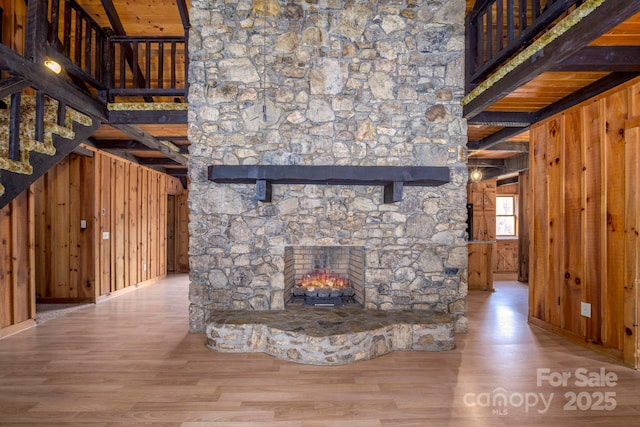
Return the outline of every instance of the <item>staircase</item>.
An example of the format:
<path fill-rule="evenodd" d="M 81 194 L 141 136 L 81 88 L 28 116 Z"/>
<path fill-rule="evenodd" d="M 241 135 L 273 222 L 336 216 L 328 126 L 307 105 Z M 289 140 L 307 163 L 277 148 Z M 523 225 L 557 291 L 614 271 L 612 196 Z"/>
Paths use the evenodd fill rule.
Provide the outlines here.
<path fill-rule="evenodd" d="M 0 100 L 0 209 L 6 205 L 89 137 L 100 125 L 99 121 L 64 104 L 42 93 L 21 95 L 20 91 Z M 28 88 L 25 93 L 34 92 Z"/>

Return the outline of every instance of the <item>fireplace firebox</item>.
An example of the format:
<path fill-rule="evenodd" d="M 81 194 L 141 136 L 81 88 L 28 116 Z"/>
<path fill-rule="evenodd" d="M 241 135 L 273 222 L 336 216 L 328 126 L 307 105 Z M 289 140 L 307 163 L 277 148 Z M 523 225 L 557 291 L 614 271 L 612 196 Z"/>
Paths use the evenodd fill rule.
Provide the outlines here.
<path fill-rule="evenodd" d="M 364 248 L 360 246 L 287 246 L 285 250 L 285 289 L 284 293 L 285 305 L 296 304 L 302 304 L 310 306 L 330 306 L 351 305 L 362 306 L 364 302 Z"/>

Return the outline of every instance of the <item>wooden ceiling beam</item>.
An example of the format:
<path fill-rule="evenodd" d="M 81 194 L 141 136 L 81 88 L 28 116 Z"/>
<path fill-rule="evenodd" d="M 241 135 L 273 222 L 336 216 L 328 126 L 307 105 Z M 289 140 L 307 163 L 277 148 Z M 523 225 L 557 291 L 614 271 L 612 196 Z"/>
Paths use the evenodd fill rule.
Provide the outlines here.
<path fill-rule="evenodd" d="M 182 176 L 187 176 L 188 174 L 188 169 L 186 168 L 170 168 L 165 171 L 168 175 L 177 177 Z"/>
<path fill-rule="evenodd" d="M 640 72 L 640 46 L 587 46 L 564 60 L 551 69 L 552 71 L 575 72 L 590 72 L 594 71 L 615 72 Z"/>
<path fill-rule="evenodd" d="M 90 138 L 90 142 L 97 148 L 103 150 L 126 150 L 149 151 L 156 151 L 151 148 L 135 140 L 131 139 L 107 140 L 99 140 L 94 138 Z"/>
<path fill-rule="evenodd" d="M 188 9 L 185 0 L 177 0 L 176 2 L 178 7 L 183 27 L 187 32 L 191 27 Z"/>
<path fill-rule="evenodd" d="M 113 4 L 112 0 L 101 0 L 105 12 L 115 34 L 125 36 L 126 32 L 118 14 L 114 4 Z"/>
<path fill-rule="evenodd" d="M 146 152 L 151 151 L 157 151 L 157 150 L 132 139 L 104 140 L 100 140 L 92 138 L 91 141 L 95 147 L 102 150 L 133 151 L 142 151 Z M 188 146 L 178 146 L 180 154 L 188 154 Z M 162 138 L 163 141 L 170 138 Z"/>
<path fill-rule="evenodd" d="M 115 34 L 119 36 L 126 36 L 126 32 L 115 7 L 112 0 L 101 0 L 105 12 Z M 133 50 L 129 44 L 123 43 L 122 46 L 124 50 L 126 60 L 134 76 L 136 76 L 137 81 L 133 82 L 139 87 L 146 87 L 146 80 L 142 71 L 138 63 L 133 61 Z M 153 97 L 145 97 L 145 102 L 153 102 Z"/>
<path fill-rule="evenodd" d="M 151 158 L 141 157 L 135 156 L 139 164 L 147 166 L 157 166 L 168 167 L 181 166 L 181 164 L 171 159 L 163 158 Z"/>
<path fill-rule="evenodd" d="M 523 154 L 505 159 L 494 160 L 486 159 L 476 159 L 468 161 L 468 167 L 471 169 L 482 169 L 483 179 L 495 178 L 521 172 L 529 168 L 529 154 Z"/>
<path fill-rule="evenodd" d="M 472 141 L 467 144 L 469 151 L 482 150 L 488 150 L 497 145 L 527 130 L 530 127 L 526 126 L 524 127 L 508 127 L 504 128 L 497 132 L 481 140 L 477 141 Z"/>
<path fill-rule="evenodd" d="M 468 124 L 476 125 L 489 126 L 512 127 L 518 127 L 527 126 L 535 122 L 535 114 L 524 112 L 511 112 L 489 111 L 484 111 L 467 120 Z"/>
<path fill-rule="evenodd" d="M 467 164 L 469 168 L 491 168 L 504 169 L 505 165 L 504 159 L 469 159 Z"/>
<path fill-rule="evenodd" d="M 109 112 L 109 122 L 115 124 L 186 124 L 188 120 L 186 110 L 114 110 Z"/>
<path fill-rule="evenodd" d="M 487 149 L 482 150 L 485 151 L 494 151 L 516 153 L 529 153 L 529 142 L 508 142 L 504 141 L 506 142 L 501 142 Z M 476 149 L 472 151 L 477 151 Z"/>
<path fill-rule="evenodd" d="M 469 118 L 473 117 L 544 72 L 552 70 L 555 65 L 570 57 L 576 50 L 581 49 L 600 36 L 626 20 L 640 11 L 640 1 L 616 0 L 607 0 L 592 12 L 540 50 L 517 66 L 504 77 L 471 100 L 464 107 L 464 117 Z"/>
<path fill-rule="evenodd" d="M 184 154 L 180 153 L 180 149 L 169 141 L 160 140 L 145 132 L 141 129 L 133 125 L 122 124 L 120 125 L 113 125 L 113 127 L 120 130 L 129 136 L 147 146 L 155 150 L 159 151 L 166 156 L 171 159 L 182 165 L 187 165 L 188 159 Z"/>

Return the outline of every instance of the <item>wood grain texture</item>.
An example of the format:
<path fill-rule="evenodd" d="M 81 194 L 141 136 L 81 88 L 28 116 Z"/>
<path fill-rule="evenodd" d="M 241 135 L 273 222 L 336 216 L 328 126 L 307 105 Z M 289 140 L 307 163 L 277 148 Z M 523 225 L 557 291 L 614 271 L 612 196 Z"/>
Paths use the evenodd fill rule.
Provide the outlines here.
<path fill-rule="evenodd" d="M 638 247 L 640 239 L 640 212 L 638 208 L 640 202 L 637 190 L 640 186 L 638 169 L 638 163 L 640 159 L 640 152 L 638 148 L 640 141 L 640 126 L 628 125 L 635 120 L 627 120 L 627 125 L 625 129 L 625 168 L 626 172 L 625 193 L 625 246 L 624 269 L 624 313 L 623 317 L 624 327 L 624 359 L 625 363 L 636 368 L 640 367 L 639 353 L 635 350 L 639 345 L 639 329 L 638 284 L 636 280 L 639 273 L 640 252 Z"/>
<path fill-rule="evenodd" d="M 0 426 L 62 427 L 66 426 L 113 427 L 136 426 L 193 427 L 361 427 L 486 426 L 636 426 L 640 402 L 637 393 L 640 374 L 541 329 L 527 325 L 527 286 L 512 282 L 496 282 L 496 293 L 471 292 L 468 297 L 469 333 L 456 335 L 457 349 L 443 353 L 397 352 L 369 361 L 334 367 L 293 364 L 261 354 L 234 354 L 213 352 L 205 348 L 203 335 L 188 333 L 187 276 L 173 276 L 158 283 L 74 312 L 0 341 Z M 478 394 L 491 392 L 501 386 L 508 393 L 555 393 L 546 413 L 509 406 L 506 415 L 493 415 L 490 407 L 470 406 Z M 601 368 L 618 376 L 615 388 L 576 387 L 573 376 L 566 387 L 550 387 L 546 381 L 537 386 L 538 369 L 573 373 L 579 368 L 598 373 Z M 614 390 L 617 407 L 612 411 L 564 410 L 566 392 L 594 392 Z"/>
<path fill-rule="evenodd" d="M 166 274 L 166 213 L 168 192 L 178 193 L 182 188 L 178 180 L 161 173 L 102 152 L 96 152 L 93 158 L 72 154 L 37 182 L 34 188 L 36 203 L 36 247 L 38 296 L 42 302 L 94 301 L 98 297 Z M 178 248 L 187 252 L 174 255 L 185 257 L 188 253 L 188 248 L 183 244 Z M 87 220 L 87 229 L 80 229 L 81 219 Z M 108 238 L 103 238 L 103 233 L 108 233 Z"/>
<path fill-rule="evenodd" d="M 33 211 L 33 201 L 29 191 L 25 191 L 0 211 L 0 336 L 9 331 L 17 330 L 15 327 L 34 318 L 35 294 L 33 287 L 34 279 L 34 261 L 31 253 L 35 244 L 33 226 L 30 215 Z"/>
<path fill-rule="evenodd" d="M 483 241 L 490 240 L 495 240 L 496 236 L 495 234 L 496 222 L 496 179 L 489 179 L 474 183 L 469 183 L 467 187 L 468 198 L 467 196 L 468 203 L 473 203 L 473 228 L 471 240 Z"/>
<path fill-rule="evenodd" d="M 629 112 L 638 111 L 638 84 L 636 80 L 531 127 L 533 157 L 530 171 L 533 209 L 532 245 L 531 316 L 545 326 L 564 334 L 599 346 L 634 366 L 639 345 L 634 331 L 638 309 L 634 288 L 638 278 L 634 260 L 637 243 L 630 235 L 636 230 L 638 180 L 637 175 L 637 144 L 634 140 L 636 122 Z M 581 316 L 581 302 L 591 304 L 591 317 Z"/>
<path fill-rule="evenodd" d="M 518 186 L 519 201 L 518 222 L 518 230 L 519 234 L 518 243 L 518 280 L 525 283 L 529 281 L 530 257 L 529 259 L 530 247 L 530 226 L 532 213 L 531 208 L 531 192 L 529 174 L 528 170 L 519 173 Z"/>
<path fill-rule="evenodd" d="M 493 256 L 495 243 L 491 242 L 481 243 L 471 243 L 467 244 L 468 250 L 468 286 L 469 290 L 474 290 L 493 291 L 493 264 L 492 260 Z"/>

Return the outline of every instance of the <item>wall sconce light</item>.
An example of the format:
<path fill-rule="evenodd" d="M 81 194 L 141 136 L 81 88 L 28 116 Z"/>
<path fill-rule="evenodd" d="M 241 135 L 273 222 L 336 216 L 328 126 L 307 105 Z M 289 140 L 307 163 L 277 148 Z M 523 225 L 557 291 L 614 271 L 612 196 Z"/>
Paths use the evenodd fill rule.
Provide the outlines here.
<path fill-rule="evenodd" d="M 60 64 L 54 60 L 48 58 L 44 60 L 44 65 L 53 72 L 57 74 L 61 74 L 62 68 Z"/>
<path fill-rule="evenodd" d="M 469 176 L 471 181 L 475 183 L 479 182 L 482 180 L 483 176 L 483 174 L 481 170 L 476 168 L 472 170 Z"/>

